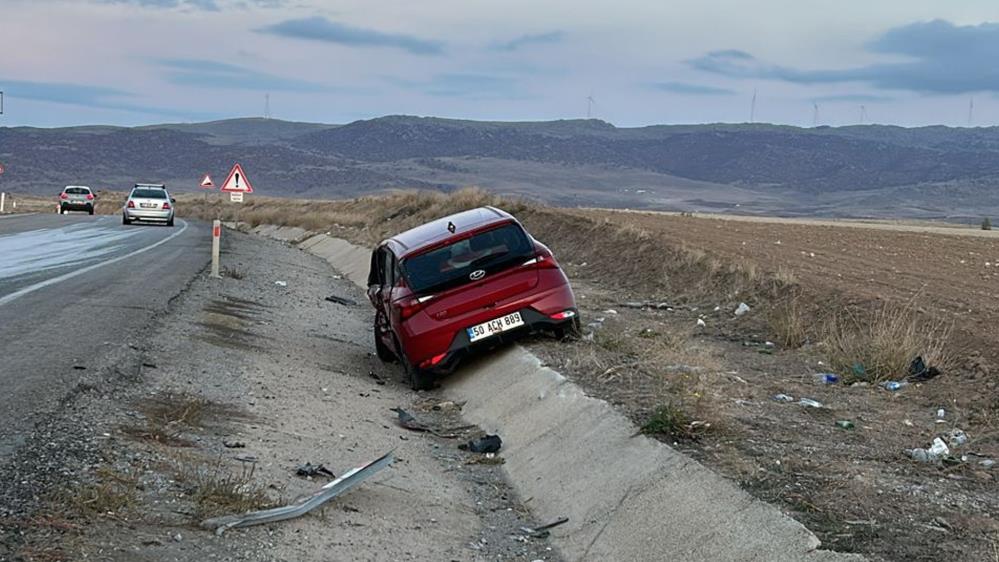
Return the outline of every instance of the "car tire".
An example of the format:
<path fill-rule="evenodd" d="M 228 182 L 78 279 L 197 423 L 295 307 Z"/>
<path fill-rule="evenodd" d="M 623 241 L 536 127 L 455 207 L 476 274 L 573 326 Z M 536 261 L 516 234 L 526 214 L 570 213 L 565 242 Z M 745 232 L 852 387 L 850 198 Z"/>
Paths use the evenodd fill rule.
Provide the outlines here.
<path fill-rule="evenodd" d="M 130 225 L 131 223 L 131 222 L 124 214 L 122 217 L 122 224 L 125 225 Z"/>
<path fill-rule="evenodd" d="M 432 373 L 419 368 L 405 359 L 401 359 L 411 387 L 414 391 L 429 390 L 433 388 L 434 384 L 434 377 Z"/>
<path fill-rule="evenodd" d="M 556 327 L 554 331 L 557 339 L 562 340 L 577 340 L 581 335 L 581 325 L 578 317 L 574 317 L 571 321 Z"/>
<path fill-rule="evenodd" d="M 171 227 L 175 226 L 174 225 L 174 219 L 171 215 L 171 218 L 167 221 L 166 226 Z"/>
<path fill-rule="evenodd" d="M 89 215 L 93 215 L 94 213 L 94 209 L 92 208 L 88 210 Z"/>
<path fill-rule="evenodd" d="M 394 362 L 397 358 L 395 354 L 384 343 L 378 333 L 379 329 L 376 322 L 374 330 L 374 338 L 376 353 L 379 360 L 386 363 Z"/>
<path fill-rule="evenodd" d="M 393 333 L 393 342 L 397 350 L 399 350 L 397 357 L 399 361 L 402 365 L 407 379 L 413 391 L 428 390 L 434 387 L 434 378 L 433 374 L 420 368 L 416 365 L 412 364 L 406 357 L 398 340 Z"/>

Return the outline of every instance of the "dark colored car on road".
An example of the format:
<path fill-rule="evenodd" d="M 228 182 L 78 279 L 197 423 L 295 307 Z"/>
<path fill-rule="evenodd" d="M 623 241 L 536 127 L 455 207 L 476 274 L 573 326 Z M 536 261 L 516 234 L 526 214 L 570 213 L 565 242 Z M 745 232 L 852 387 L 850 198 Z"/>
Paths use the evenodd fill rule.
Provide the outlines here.
<path fill-rule="evenodd" d="M 550 332 L 561 338 L 578 333 L 579 320 L 573 292 L 566 276 L 547 247 L 530 236 L 514 216 L 493 207 L 482 207 L 439 219 L 391 237 L 380 244 L 372 253 L 367 295 L 375 308 L 374 337 L 378 357 L 384 361 L 398 360 L 404 366 L 414 390 L 429 388 L 437 375 L 450 373 L 470 351 L 530 332 Z"/>

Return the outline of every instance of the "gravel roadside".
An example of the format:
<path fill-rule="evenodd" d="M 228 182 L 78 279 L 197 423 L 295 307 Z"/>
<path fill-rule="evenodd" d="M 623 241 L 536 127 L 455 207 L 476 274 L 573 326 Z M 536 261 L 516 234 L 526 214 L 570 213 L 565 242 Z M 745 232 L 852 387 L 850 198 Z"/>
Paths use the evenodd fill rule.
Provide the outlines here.
<path fill-rule="evenodd" d="M 317 258 L 277 242 L 226 231 L 223 260 L 227 275 L 221 281 L 199 276 L 148 334 L 138 334 L 110 364 L 93 368 L 93 379 L 66 401 L 62 414 L 39 427 L 6 475 L 25 484 L 6 486 L 4 512 L 0 514 L 0 559 L 179 560 L 558 560 L 545 538 L 526 538 L 519 528 L 537 524 L 504 480 L 495 459 L 458 450 L 457 444 L 477 435 L 477 428 L 460 428 L 459 406 L 444 402 L 435 392 L 413 393 L 402 381 L 401 370 L 372 357 L 369 311 L 362 293 Z M 338 475 L 390 451 L 395 451 L 396 463 L 321 510 L 296 520 L 214 535 L 195 526 L 200 518 L 240 506 L 283 503 L 318 488 L 326 479 L 295 476 L 298 464 L 321 463 Z M 413 432 L 395 425 L 393 407 L 402 407 L 445 436 Z M 343 305 L 323 300 L 331 293 L 358 303 Z"/>

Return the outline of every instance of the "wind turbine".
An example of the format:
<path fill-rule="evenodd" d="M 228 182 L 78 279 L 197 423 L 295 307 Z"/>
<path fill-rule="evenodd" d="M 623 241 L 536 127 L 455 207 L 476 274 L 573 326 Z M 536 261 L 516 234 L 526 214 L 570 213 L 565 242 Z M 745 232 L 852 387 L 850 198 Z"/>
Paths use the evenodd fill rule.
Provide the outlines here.
<path fill-rule="evenodd" d="M 867 118 L 867 114 L 865 105 L 860 105 L 860 124 L 864 124 L 865 123 Z"/>
<path fill-rule="evenodd" d="M 587 119 L 591 119 L 592 115 L 592 106 L 594 105 L 595 101 L 592 94 L 586 97 L 587 103 Z"/>
<path fill-rule="evenodd" d="M 813 113 L 812 126 L 815 127 L 817 126 L 819 117 L 819 106 L 817 102 L 813 102 Z"/>
<path fill-rule="evenodd" d="M 970 128 L 973 124 L 974 99 L 972 96 L 969 100 L 968 117 L 968 125 Z"/>
<path fill-rule="evenodd" d="M 749 123 L 755 123 L 755 115 L 757 96 L 757 90 L 755 87 L 751 102 L 750 115 Z"/>

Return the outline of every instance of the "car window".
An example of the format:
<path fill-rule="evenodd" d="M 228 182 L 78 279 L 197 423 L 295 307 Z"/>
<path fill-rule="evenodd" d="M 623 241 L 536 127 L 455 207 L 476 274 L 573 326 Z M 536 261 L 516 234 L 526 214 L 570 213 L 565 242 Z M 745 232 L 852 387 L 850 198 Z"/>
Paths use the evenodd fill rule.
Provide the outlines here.
<path fill-rule="evenodd" d="M 69 188 L 66 188 L 65 191 L 68 194 L 87 194 L 91 193 L 89 189 L 81 187 L 73 187 Z"/>
<path fill-rule="evenodd" d="M 505 269 L 533 256 L 534 249 L 526 234 L 519 225 L 510 223 L 475 235 L 434 250 L 405 259 L 402 264 L 402 269 L 411 289 L 417 292 L 428 292 L 462 284 L 469 281 L 471 272 L 479 270 L 489 273 Z"/>
<path fill-rule="evenodd" d="M 165 190 L 155 189 L 134 189 L 130 197 L 137 198 L 162 199 L 166 199 L 167 195 Z"/>
<path fill-rule="evenodd" d="M 386 248 L 383 250 L 381 270 L 383 277 L 383 285 L 390 287 L 394 285 L 395 258 L 393 253 Z"/>

